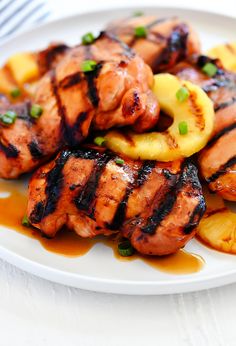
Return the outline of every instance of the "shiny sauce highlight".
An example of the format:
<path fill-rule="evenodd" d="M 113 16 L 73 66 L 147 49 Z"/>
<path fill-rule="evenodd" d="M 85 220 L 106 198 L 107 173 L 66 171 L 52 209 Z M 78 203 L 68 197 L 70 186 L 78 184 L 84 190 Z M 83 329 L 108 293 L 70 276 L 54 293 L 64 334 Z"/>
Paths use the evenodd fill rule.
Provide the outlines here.
<path fill-rule="evenodd" d="M 157 270 L 172 274 L 191 274 L 200 271 L 204 264 L 203 260 L 200 256 L 181 250 L 173 255 L 160 257 L 156 256 L 143 256 L 139 254 L 135 254 L 129 257 L 124 257 L 120 256 L 117 250 L 117 239 L 114 237 L 99 237 L 95 239 L 85 239 L 78 236 L 75 232 L 67 230 L 62 230 L 52 239 L 48 239 L 42 236 L 40 232 L 36 229 L 24 227 L 21 223 L 23 216 L 25 215 L 27 203 L 27 190 L 22 181 L 15 182 L 11 181 L 4 181 L 0 179 L 0 225 L 7 227 L 39 241 L 44 248 L 51 252 L 70 257 L 77 257 L 85 255 L 93 246 L 99 242 L 111 248 L 113 251 L 115 258 L 120 261 L 124 261 L 128 262 L 136 260 L 140 260 L 144 262 L 148 265 Z"/>

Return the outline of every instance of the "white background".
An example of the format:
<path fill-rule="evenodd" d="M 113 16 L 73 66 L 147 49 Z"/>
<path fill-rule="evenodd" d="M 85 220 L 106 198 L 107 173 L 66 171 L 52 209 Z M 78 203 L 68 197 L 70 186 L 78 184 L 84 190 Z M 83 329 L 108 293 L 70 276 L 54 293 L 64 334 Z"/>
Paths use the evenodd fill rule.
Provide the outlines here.
<path fill-rule="evenodd" d="M 122 296 L 89 292 L 70 288 L 40 279 L 26 273 L 0 260 L 0 346 L 42 346 L 75 346 L 108 346 L 179 345 L 193 346 L 217 345 L 236 345 L 236 284 L 220 288 L 195 293 L 179 295 L 139 297 L 135 296 Z M 236 15 L 236 8 L 232 1 L 205 0 L 192 3 L 188 1 L 154 1 L 96 0 L 78 1 L 66 0 L 60 1 L 50 0 L 54 18 L 78 12 L 103 8 L 129 5 L 139 6 L 158 4 L 197 8 L 202 8 L 221 13 Z"/>

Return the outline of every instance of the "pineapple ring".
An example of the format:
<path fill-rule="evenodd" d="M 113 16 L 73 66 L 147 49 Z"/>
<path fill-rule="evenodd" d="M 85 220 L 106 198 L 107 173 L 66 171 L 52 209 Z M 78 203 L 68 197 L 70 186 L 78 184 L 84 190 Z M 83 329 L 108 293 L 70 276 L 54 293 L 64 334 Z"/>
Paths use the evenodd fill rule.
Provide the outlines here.
<path fill-rule="evenodd" d="M 171 161 L 185 157 L 189 157 L 203 148 L 206 144 L 212 132 L 214 123 L 214 111 L 212 102 L 201 88 L 187 81 L 180 81 L 177 77 L 166 73 L 155 75 L 155 82 L 153 91 L 159 102 L 161 109 L 173 118 L 173 124 L 164 132 L 155 132 L 140 134 L 129 132 L 124 136 L 121 131 L 109 131 L 105 137 L 105 145 L 113 151 L 127 156 L 134 159 L 167 161 Z M 177 98 L 176 93 L 182 87 L 187 88 L 189 93 L 188 99 L 181 103 Z M 186 134 L 180 134 L 179 125 L 182 122 L 186 123 L 188 130 Z"/>
<path fill-rule="evenodd" d="M 207 53 L 211 58 L 216 58 L 220 59 L 222 63 L 225 68 L 231 71 L 236 72 L 236 42 L 232 42 L 230 43 L 229 43 L 218 45 L 210 49 Z"/>

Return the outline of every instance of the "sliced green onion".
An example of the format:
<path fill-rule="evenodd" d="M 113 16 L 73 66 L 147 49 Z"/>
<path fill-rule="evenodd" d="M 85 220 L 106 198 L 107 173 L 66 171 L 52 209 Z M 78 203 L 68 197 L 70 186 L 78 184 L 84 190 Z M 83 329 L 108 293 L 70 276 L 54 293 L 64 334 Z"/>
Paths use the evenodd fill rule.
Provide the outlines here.
<path fill-rule="evenodd" d="M 15 88 L 11 90 L 10 95 L 14 98 L 16 98 L 20 96 L 21 94 L 21 92 L 19 88 Z"/>
<path fill-rule="evenodd" d="M 102 146 L 105 142 L 105 138 L 103 137 L 97 137 L 94 139 L 94 143 L 99 146 Z"/>
<path fill-rule="evenodd" d="M 143 26 L 138 26 L 140 27 L 137 27 L 133 30 L 135 30 L 135 36 L 140 38 L 142 37 L 146 37 L 147 35 L 147 28 Z"/>
<path fill-rule="evenodd" d="M 118 244 L 118 251 L 121 256 L 125 257 L 132 256 L 134 253 L 134 249 L 130 243 L 130 242 L 131 241 L 128 240 L 124 241 Z"/>
<path fill-rule="evenodd" d="M 33 104 L 31 107 L 30 112 L 30 116 L 35 119 L 37 119 L 42 115 L 43 111 L 42 107 L 41 106 L 37 104 Z"/>
<path fill-rule="evenodd" d="M 0 114 L 0 122 L 5 125 L 7 126 L 12 125 L 15 121 L 17 117 L 17 113 L 13 111 L 7 111 L 6 113 L 2 114 Z"/>
<path fill-rule="evenodd" d="M 93 34 L 90 32 L 82 36 L 82 42 L 85 46 L 86 45 L 93 43 L 95 39 Z"/>
<path fill-rule="evenodd" d="M 24 217 L 22 219 L 22 225 L 26 227 L 30 227 L 30 223 L 28 218 L 25 214 Z"/>
<path fill-rule="evenodd" d="M 82 62 L 81 68 L 83 72 L 89 72 L 93 71 L 96 67 L 97 64 L 96 61 L 90 60 L 86 60 Z"/>
<path fill-rule="evenodd" d="M 142 16 L 145 14 L 141 11 L 137 11 L 133 13 L 133 16 L 136 17 Z"/>
<path fill-rule="evenodd" d="M 123 165 L 124 164 L 124 160 L 120 158 L 116 158 L 118 159 L 115 159 L 115 163 L 119 165 Z"/>
<path fill-rule="evenodd" d="M 187 88 L 185 87 L 181 87 L 176 93 L 176 97 L 178 101 L 182 103 L 183 102 L 187 100 L 190 94 Z"/>
<path fill-rule="evenodd" d="M 180 135 L 186 135 L 188 132 L 188 126 L 187 122 L 183 121 L 179 123 L 178 126 L 179 131 Z"/>
<path fill-rule="evenodd" d="M 209 62 L 207 63 L 203 66 L 202 71 L 210 77 L 212 77 L 216 74 L 218 69 L 217 69 L 216 65 L 215 65 L 212 63 Z"/>

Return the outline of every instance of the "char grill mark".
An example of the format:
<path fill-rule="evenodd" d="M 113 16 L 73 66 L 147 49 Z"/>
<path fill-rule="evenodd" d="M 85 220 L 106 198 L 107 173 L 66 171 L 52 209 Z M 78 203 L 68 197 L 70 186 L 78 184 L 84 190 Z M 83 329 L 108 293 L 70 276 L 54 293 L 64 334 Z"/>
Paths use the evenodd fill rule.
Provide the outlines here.
<path fill-rule="evenodd" d="M 97 39 L 100 39 L 102 37 L 106 37 L 110 40 L 118 43 L 122 49 L 122 51 L 121 55 L 123 55 L 127 57 L 128 58 L 133 58 L 135 55 L 134 51 L 125 43 L 119 39 L 116 35 L 109 33 L 105 32 L 107 31 L 102 31 L 98 37 Z"/>
<path fill-rule="evenodd" d="M 142 186 L 148 178 L 155 166 L 156 162 L 154 161 L 144 161 L 143 165 L 142 166 L 134 178 L 133 182 L 130 182 L 127 187 L 123 198 L 119 204 L 118 206 L 112 222 L 108 227 L 108 228 L 112 230 L 116 230 L 120 228 L 123 223 L 124 223 L 127 206 L 130 195 L 135 187 L 136 188 L 137 188 Z"/>
<path fill-rule="evenodd" d="M 9 143 L 8 145 L 4 145 L 0 140 L 0 150 L 4 153 L 7 158 L 17 158 L 19 154 L 19 150 L 13 145 Z"/>
<path fill-rule="evenodd" d="M 59 86 L 63 89 L 67 89 L 78 84 L 83 80 L 83 76 L 81 72 L 79 71 L 75 73 L 65 77 L 61 82 L 60 80 Z"/>
<path fill-rule="evenodd" d="M 236 123 L 234 123 L 227 126 L 218 132 L 208 143 L 206 147 L 209 148 L 215 144 L 221 137 L 230 132 L 234 130 L 235 128 L 236 130 Z"/>
<path fill-rule="evenodd" d="M 41 222 L 43 218 L 51 214 L 56 210 L 58 201 L 59 201 L 64 182 L 63 169 L 65 164 L 70 156 L 71 152 L 67 150 L 63 150 L 60 155 L 55 162 L 53 169 L 46 174 L 46 189 L 45 187 L 46 200 L 38 202 L 35 206 L 30 216 L 30 221 L 36 224 Z"/>
<path fill-rule="evenodd" d="M 199 189 L 199 184 L 196 185 L 197 174 L 196 169 L 190 162 L 188 163 L 183 163 L 181 169 L 181 173 L 177 175 L 172 175 L 172 178 L 166 181 L 166 185 L 169 186 L 163 188 L 167 189 L 166 193 L 155 208 L 152 215 L 148 219 L 147 224 L 142 228 L 142 232 L 150 234 L 154 234 L 156 229 L 161 223 L 171 212 L 173 208 L 177 198 L 183 187 L 190 182 L 194 189 Z"/>
<path fill-rule="evenodd" d="M 197 192 L 198 198 L 198 203 L 191 215 L 189 219 L 189 221 L 185 226 L 183 230 L 184 234 L 190 234 L 192 231 L 198 224 L 204 214 L 206 210 L 206 205 L 204 197 L 201 192 L 202 188 L 198 178 L 198 172 L 196 167 L 190 163 L 191 167 L 189 172 L 188 175 L 188 182 L 191 183 L 192 191 L 194 195 L 196 191 Z"/>
<path fill-rule="evenodd" d="M 51 47 L 50 47 L 39 53 L 38 59 L 40 67 L 41 73 L 43 74 L 52 68 L 52 67 L 58 56 L 59 55 L 60 55 L 67 51 L 69 48 L 67 45 L 63 44 L 57 44 L 59 45 L 54 45 Z"/>
<path fill-rule="evenodd" d="M 30 215 L 29 219 L 31 223 L 36 224 L 40 223 L 43 218 L 44 210 L 44 202 L 42 201 L 39 202 L 35 204 L 37 205 L 35 205 L 33 210 Z"/>
<path fill-rule="evenodd" d="M 33 140 L 28 144 L 28 147 L 31 154 L 34 159 L 39 159 L 43 156 L 43 152 L 41 150 L 37 141 Z"/>
<path fill-rule="evenodd" d="M 172 19 L 174 19 L 174 17 L 170 18 L 162 18 L 156 19 L 148 24 L 146 26 L 147 29 L 150 29 L 157 25 L 166 21 L 168 21 Z"/>
<path fill-rule="evenodd" d="M 72 146 L 76 146 L 77 144 L 83 140 L 82 127 L 83 122 L 86 120 L 89 114 L 88 112 L 81 112 L 78 116 L 74 125 L 73 126 L 69 126 L 68 124 L 68 130 L 67 143 Z"/>
<path fill-rule="evenodd" d="M 47 184 L 45 190 L 46 196 L 45 207 L 43 215 L 43 217 L 45 217 L 52 213 L 56 210 L 57 204 L 60 198 L 62 187 L 63 189 L 64 182 L 63 169 L 71 153 L 70 151 L 66 150 L 64 150 L 55 162 L 55 166 L 54 167 L 46 176 L 46 180 Z"/>
<path fill-rule="evenodd" d="M 217 112 L 219 110 L 224 109 L 232 105 L 236 102 L 236 97 L 234 97 L 228 101 L 224 102 L 219 104 L 214 107 L 215 112 Z"/>
<path fill-rule="evenodd" d="M 94 167 L 87 181 L 82 190 L 81 192 L 80 190 L 78 195 L 74 200 L 75 205 L 78 209 L 84 211 L 90 218 L 94 218 L 94 205 L 96 198 L 96 191 L 98 187 L 100 178 L 102 175 L 105 169 L 107 164 L 112 158 L 112 156 L 108 153 L 103 153 L 96 157 L 96 159 L 94 162 Z"/>
<path fill-rule="evenodd" d="M 56 101 L 58 112 L 61 118 L 61 130 L 62 138 L 66 141 L 68 134 L 66 120 L 66 110 L 64 106 L 62 104 L 61 99 L 59 94 L 58 89 L 55 72 L 54 68 L 53 70 L 50 71 L 51 84 L 52 88 L 52 92 L 56 100 Z"/>
<path fill-rule="evenodd" d="M 184 226 L 183 232 L 186 234 L 190 234 L 192 231 L 198 224 L 205 212 L 206 208 L 204 197 L 201 195 L 199 198 L 199 203 L 198 203 L 190 217 L 188 224 Z"/>
<path fill-rule="evenodd" d="M 231 157 L 226 163 L 220 166 L 217 172 L 213 173 L 210 177 L 206 178 L 207 183 L 211 183 L 215 181 L 219 178 L 227 173 L 229 168 L 236 164 L 236 156 Z"/>
<path fill-rule="evenodd" d="M 84 72 L 88 87 L 88 96 L 91 102 L 94 107 L 97 107 L 99 102 L 99 98 L 97 89 L 96 84 L 96 80 L 99 75 L 100 72 L 103 65 L 103 63 L 101 62 L 99 63 L 98 63 L 93 71 L 88 72 Z"/>
<path fill-rule="evenodd" d="M 155 161 L 147 160 L 146 162 L 145 160 L 141 168 L 138 172 L 138 176 L 136 182 L 136 187 L 141 187 L 145 182 L 148 178 L 148 177 L 152 171 L 155 167 L 156 163 Z"/>
<path fill-rule="evenodd" d="M 160 65 L 165 64 L 163 65 L 168 65 L 174 57 L 176 61 L 177 62 L 185 58 L 187 49 L 187 41 L 189 33 L 187 27 L 184 23 L 180 25 L 176 26 L 170 36 L 167 40 L 167 44 L 160 55 L 157 59 L 153 64 L 152 69 L 155 71 L 157 71 Z M 176 55 L 176 59 L 175 57 L 174 55 Z"/>

